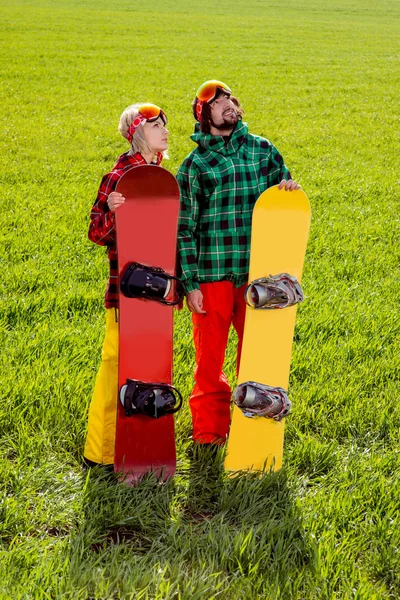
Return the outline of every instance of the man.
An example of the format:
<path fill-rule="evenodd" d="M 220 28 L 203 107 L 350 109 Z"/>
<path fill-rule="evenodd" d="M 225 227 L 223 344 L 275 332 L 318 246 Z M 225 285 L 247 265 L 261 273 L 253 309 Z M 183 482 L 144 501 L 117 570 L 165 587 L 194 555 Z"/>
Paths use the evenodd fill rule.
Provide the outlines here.
<path fill-rule="evenodd" d="M 248 278 L 252 211 L 257 198 L 270 186 L 276 185 L 289 191 L 300 187 L 292 178 L 277 149 L 266 139 L 249 134 L 247 124 L 242 122 L 242 108 L 226 84 L 213 80 L 204 83 L 198 90 L 193 105 L 193 114 L 198 122 L 192 138 L 198 145 L 183 162 L 177 175 L 181 191 L 181 208 L 178 237 L 178 247 L 187 304 L 192 314 L 196 355 L 195 386 L 189 399 L 193 422 L 193 440 L 200 444 L 223 444 L 229 431 L 231 388 L 222 370 L 231 323 L 238 333 L 237 371 L 239 367 L 245 312 L 244 292 Z"/>

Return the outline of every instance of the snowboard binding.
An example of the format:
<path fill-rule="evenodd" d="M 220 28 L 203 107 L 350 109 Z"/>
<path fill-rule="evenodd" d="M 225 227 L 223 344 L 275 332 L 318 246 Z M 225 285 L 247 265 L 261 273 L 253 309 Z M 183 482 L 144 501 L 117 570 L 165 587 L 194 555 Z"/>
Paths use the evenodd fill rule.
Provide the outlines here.
<path fill-rule="evenodd" d="M 289 415 L 291 411 L 291 403 L 285 390 L 279 387 L 272 387 L 251 381 L 248 381 L 236 387 L 233 393 L 233 398 L 236 404 L 242 411 L 246 417 L 255 417 L 257 416 L 271 418 L 277 421 L 281 421 L 285 417 Z"/>
<path fill-rule="evenodd" d="M 276 275 L 254 280 L 247 286 L 244 296 L 247 305 L 256 309 L 274 309 L 285 308 L 298 303 L 304 300 L 304 295 L 300 284 L 296 278 L 286 273 Z"/>
<path fill-rule="evenodd" d="M 140 414 L 148 416 L 156 419 L 166 415 L 174 414 L 179 410 L 182 404 L 182 397 L 179 391 L 171 385 L 158 383 L 148 383 L 136 380 L 127 379 L 126 384 L 121 387 L 120 394 L 120 400 L 125 410 L 125 414 L 128 418 L 133 415 Z"/>
<path fill-rule="evenodd" d="M 179 279 L 167 273 L 162 269 L 158 267 L 149 267 L 136 262 L 133 262 L 129 264 L 122 277 L 120 286 L 122 294 L 128 298 L 138 298 L 154 300 L 170 306 L 178 304 L 183 300 L 184 294 L 183 287 Z"/>

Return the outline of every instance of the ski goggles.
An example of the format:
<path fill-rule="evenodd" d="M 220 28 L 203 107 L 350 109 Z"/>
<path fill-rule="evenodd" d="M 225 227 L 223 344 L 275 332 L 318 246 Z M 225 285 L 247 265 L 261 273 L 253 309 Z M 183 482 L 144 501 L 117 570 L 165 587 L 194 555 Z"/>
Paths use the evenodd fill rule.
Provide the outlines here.
<path fill-rule="evenodd" d="M 216 80 L 209 80 L 202 84 L 198 89 L 196 95 L 197 100 L 196 109 L 196 115 L 199 121 L 201 116 L 203 104 L 212 102 L 216 97 L 219 90 L 230 96 L 232 92 L 228 86 L 224 83 L 220 81 Z"/>
<path fill-rule="evenodd" d="M 160 117 L 165 125 L 167 124 L 167 118 L 163 110 L 159 107 L 155 105 L 151 104 L 144 104 L 139 107 L 139 113 L 129 127 L 127 134 L 127 138 L 130 143 L 138 126 L 143 124 L 146 122 L 152 122 L 156 120 Z"/>

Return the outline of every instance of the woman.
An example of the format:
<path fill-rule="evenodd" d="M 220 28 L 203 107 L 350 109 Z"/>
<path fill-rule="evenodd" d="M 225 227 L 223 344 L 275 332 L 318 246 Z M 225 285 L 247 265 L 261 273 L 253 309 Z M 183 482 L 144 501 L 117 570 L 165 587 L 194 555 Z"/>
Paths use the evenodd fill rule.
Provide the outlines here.
<path fill-rule="evenodd" d="M 118 181 L 125 172 L 135 166 L 150 164 L 160 165 L 168 146 L 167 118 L 161 108 L 151 104 L 134 104 L 125 109 L 121 116 L 118 128 L 122 136 L 128 140 L 131 149 L 120 156 L 112 171 L 103 177 L 90 217 L 89 239 L 95 243 L 107 247 L 110 269 L 109 281 L 105 296 L 106 318 L 106 333 L 102 351 L 102 360 L 97 376 L 89 412 L 88 431 L 84 453 L 84 465 L 90 467 L 101 464 L 111 470 L 113 469 L 118 385 L 118 271 L 115 224 L 115 211 L 125 202 L 125 198 L 115 190 Z"/>

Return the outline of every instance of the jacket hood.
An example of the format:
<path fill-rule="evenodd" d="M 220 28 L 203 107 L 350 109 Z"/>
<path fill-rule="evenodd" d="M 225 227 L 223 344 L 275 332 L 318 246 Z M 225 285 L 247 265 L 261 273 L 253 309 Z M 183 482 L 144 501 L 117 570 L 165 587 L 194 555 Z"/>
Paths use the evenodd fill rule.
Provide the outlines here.
<path fill-rule="evenodd" d="M 228 143 L 226 143 L 224 137 L 219 135 L 205 134 L 201 132 L 199 123 L 196 124 L 194 133 L 190 138 L 201 147 L 213 152 L 216 152 L 225 156 L 235 154 L 243 143 L 248 133 L 248 124 L 240 121 L 237 124 L 230 137 Z"/>

